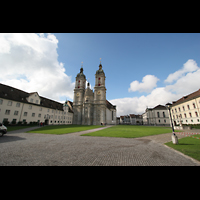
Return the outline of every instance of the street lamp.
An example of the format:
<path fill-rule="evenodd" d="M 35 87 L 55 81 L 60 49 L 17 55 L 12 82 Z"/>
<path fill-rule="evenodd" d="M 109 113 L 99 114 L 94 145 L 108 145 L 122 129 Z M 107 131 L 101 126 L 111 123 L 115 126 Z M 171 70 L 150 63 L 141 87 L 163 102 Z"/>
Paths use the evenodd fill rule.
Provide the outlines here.
<path fill-rule="evenodd" d="M 175 133 L 174 131 L 174 127 L 173 124 L 170 110 L 170 105 L 172 104 L 168 103 L 165 105 L 165 106 L 169 112 L 171 124 L 172 126 L 172 140 L 173 144 L 178 144 L 178 138 Z"/>

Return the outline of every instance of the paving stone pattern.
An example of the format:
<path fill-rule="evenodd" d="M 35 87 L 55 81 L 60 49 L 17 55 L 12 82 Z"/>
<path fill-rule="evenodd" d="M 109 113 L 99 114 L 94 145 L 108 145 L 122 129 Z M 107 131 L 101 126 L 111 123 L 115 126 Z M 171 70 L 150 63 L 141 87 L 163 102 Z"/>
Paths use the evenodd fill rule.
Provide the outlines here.
<path fill-rule="evenodd" d="M 79 136 L 82 134 L 88 132 L 88 131 L 59 135 L 42 134 L 32 133 L 23 133 L 31 128 L 28 129 L 17 131 L 8 132 L 7 134 L 0 138 L 0 167 L 5 165 L 10 166 L 61 166 L 191 166 L 200 165 L 200 164 L 189 158 L 182 155 L 171 149 L 164 146 L 162 142 L 167 142 L 166 138 L 170 140 L 172 134 L 165 134 L 159 135 L 164 139 L 159 139 L 155 137 L 150 138 L 146 137 L 140 138 L 121 138 L 101 137 Z M 90 133 L 93 130 L 89 130 Z"/>

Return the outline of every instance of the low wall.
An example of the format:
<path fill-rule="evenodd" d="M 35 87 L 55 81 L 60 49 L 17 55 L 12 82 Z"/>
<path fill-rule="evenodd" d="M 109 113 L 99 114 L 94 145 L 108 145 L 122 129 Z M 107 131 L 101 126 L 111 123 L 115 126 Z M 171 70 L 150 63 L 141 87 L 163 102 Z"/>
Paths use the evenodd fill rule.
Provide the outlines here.
<path fill-rule="evenodd" d="M 174 129 L 177 130 L 191 130 L 191 127 L 189 126 L 175 126 Z"/>

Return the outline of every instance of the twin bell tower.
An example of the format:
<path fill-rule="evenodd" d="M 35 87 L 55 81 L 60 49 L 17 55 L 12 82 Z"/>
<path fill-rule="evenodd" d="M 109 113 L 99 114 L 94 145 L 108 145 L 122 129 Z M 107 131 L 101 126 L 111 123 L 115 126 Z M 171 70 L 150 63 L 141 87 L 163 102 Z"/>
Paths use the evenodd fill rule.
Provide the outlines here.
<path fill-rule="evenodd" d="M 100 60 L 99 68 L 96 72 L 95 77 L 95 82 L 94 93 L 90 88 L 88 83 L 86 89 L 86 77 L 83 72 L 83 67 L 81 67 L 80 71 L 81 72 L 77 74 L 74 92 L 73 110 L 74 112 L 73 124 L 86 125 L 99 125 L 104 124 L 107 122 L 106 117 L 106 112 L 107 102 L 106 98 L 105 75 L 104 71 L 103 71 L 101 62 Z"/>

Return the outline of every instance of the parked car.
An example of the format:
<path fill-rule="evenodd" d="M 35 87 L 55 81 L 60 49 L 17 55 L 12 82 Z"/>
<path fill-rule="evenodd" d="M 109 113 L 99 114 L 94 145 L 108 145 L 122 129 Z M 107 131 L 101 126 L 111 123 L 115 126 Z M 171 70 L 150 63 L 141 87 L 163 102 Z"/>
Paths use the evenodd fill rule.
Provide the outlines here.
<path fill-rule="evenodd" d="M 7 133 L 7 127 L 5 126 L 1 123 L 0 124 L 0 137 L 1 137 L 5 134 Z"/>

